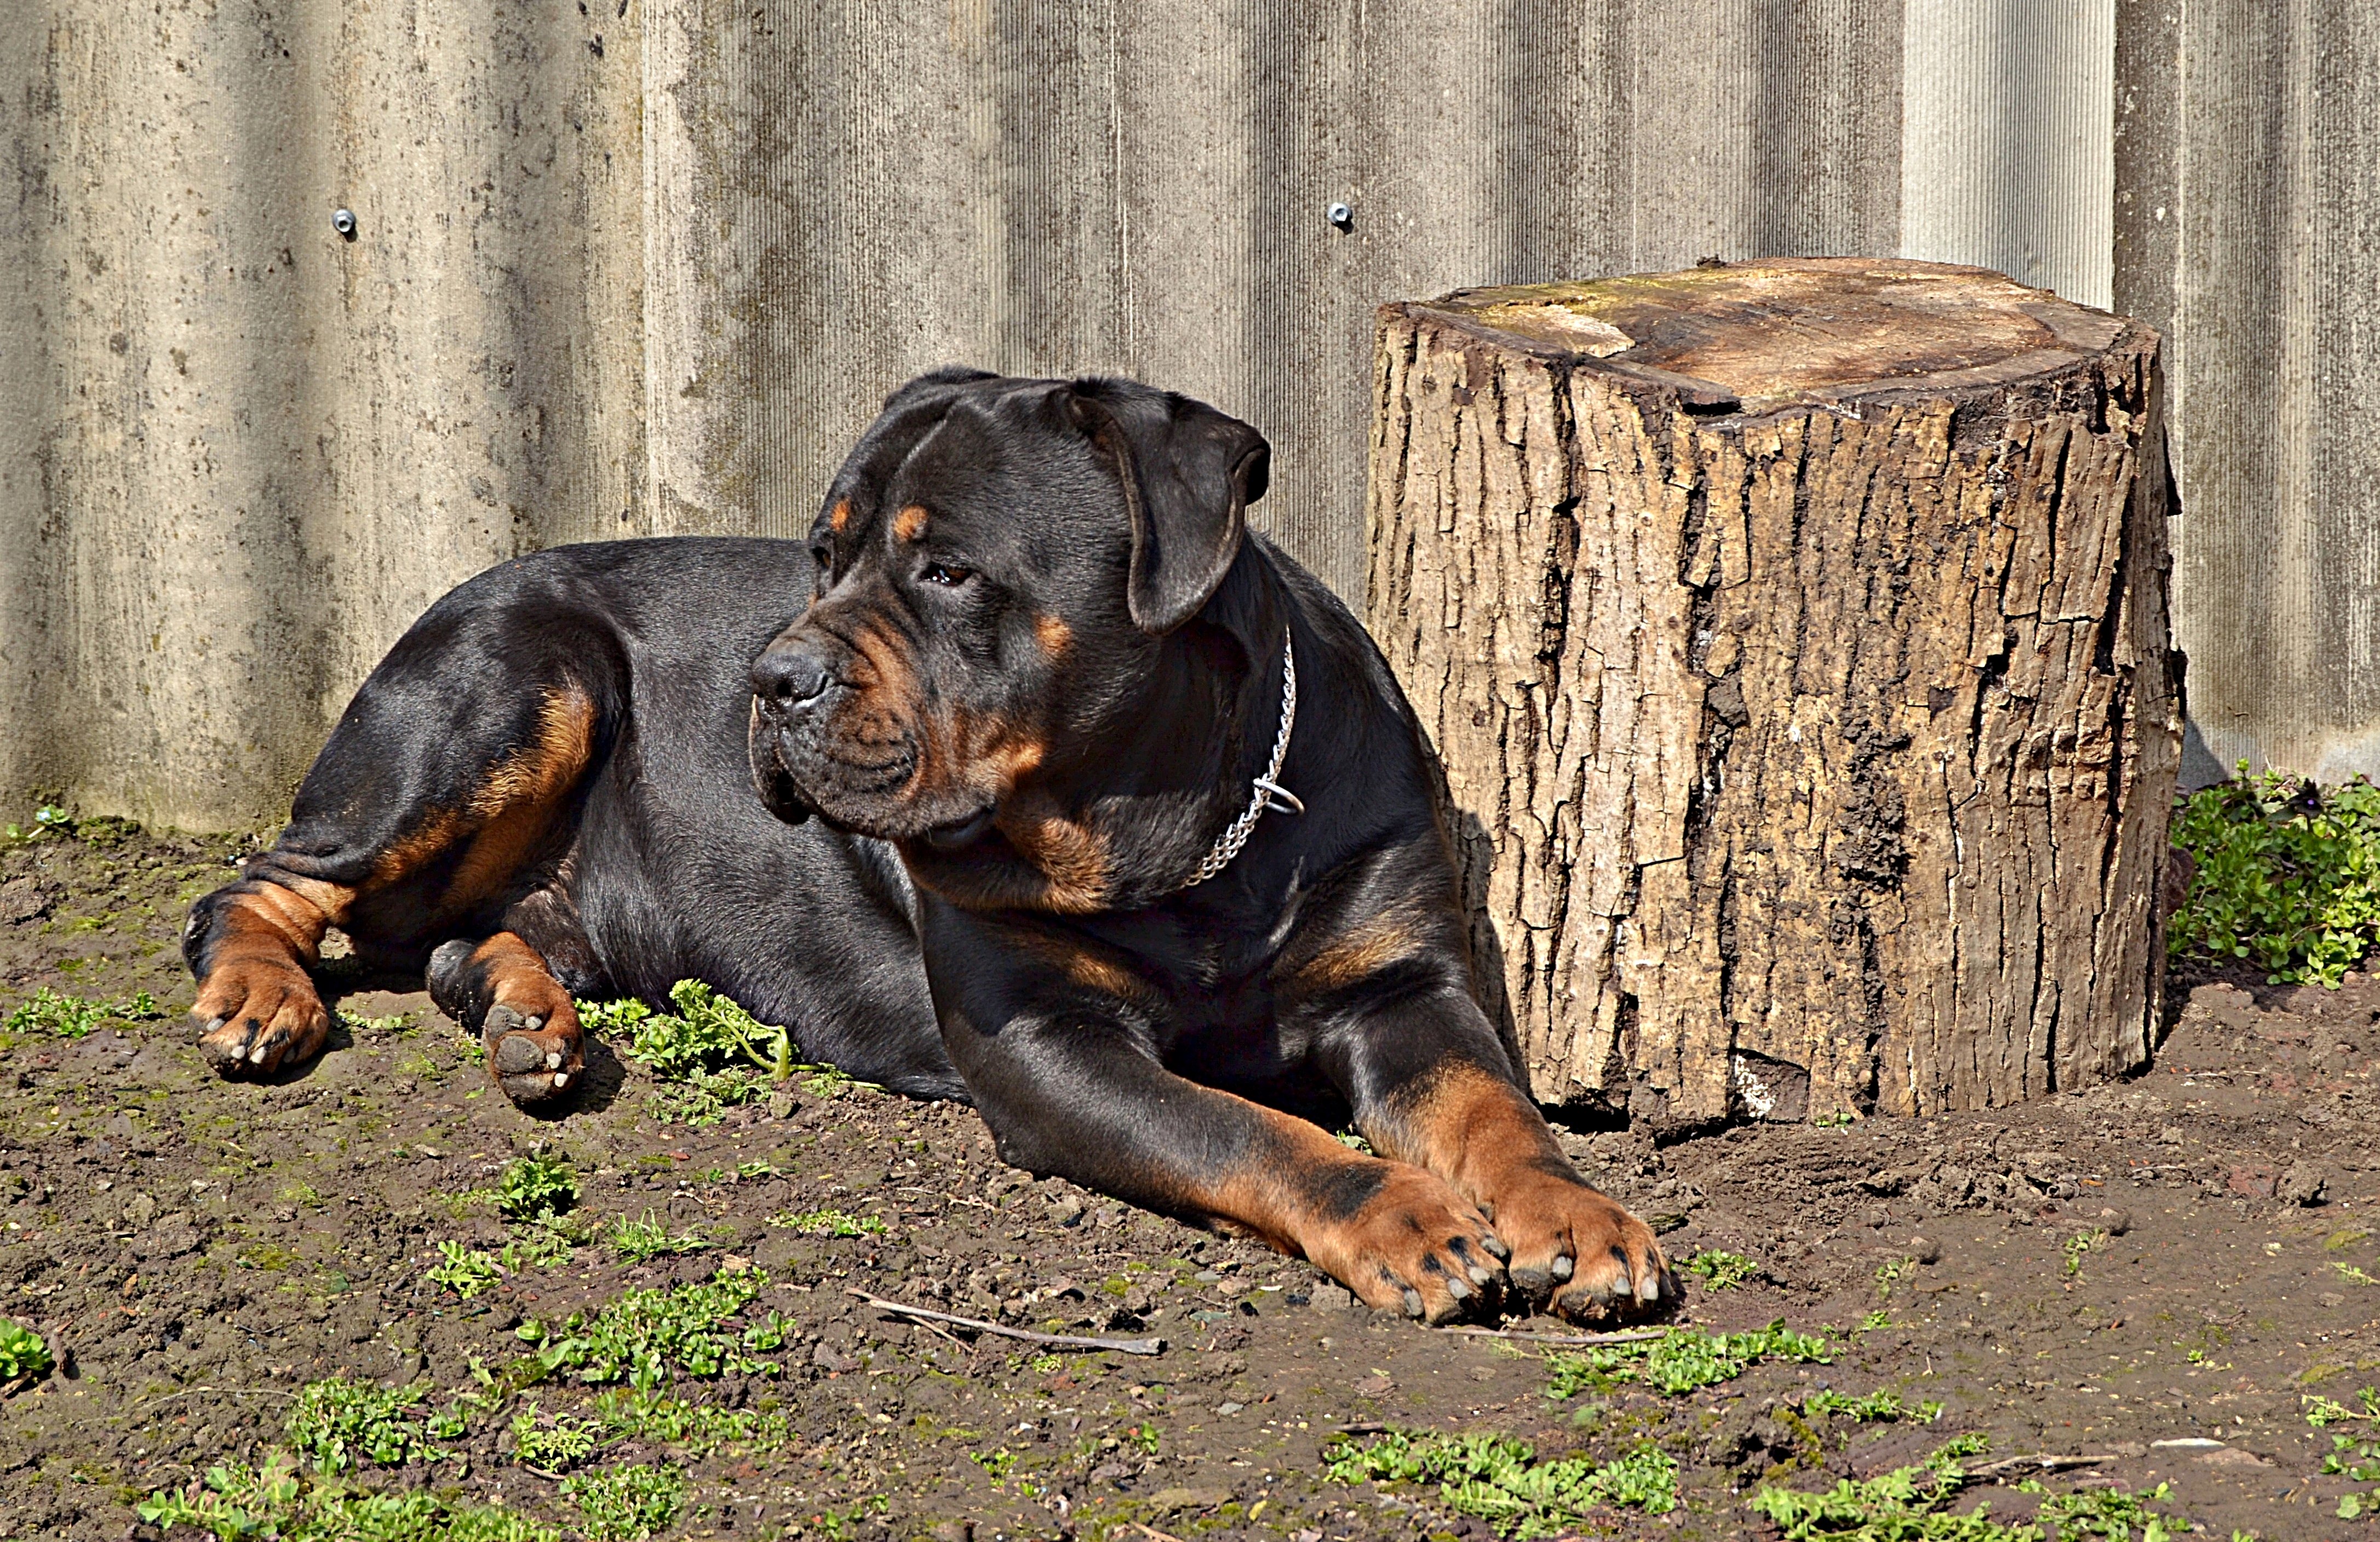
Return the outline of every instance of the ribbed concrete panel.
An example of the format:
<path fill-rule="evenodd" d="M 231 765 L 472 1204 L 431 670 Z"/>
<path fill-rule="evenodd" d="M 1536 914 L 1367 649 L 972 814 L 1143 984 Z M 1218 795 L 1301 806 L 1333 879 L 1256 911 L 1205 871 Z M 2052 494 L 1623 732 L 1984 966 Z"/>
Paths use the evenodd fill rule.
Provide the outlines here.
<path fill-rule="evenodd" d="M 271 816 L 354 683 L 425 601 L 455 579 L 519 549 L 622 530 L 801 530 L 843 449 L 892 385 L 933 364 L 1139 374 L 1206 396 L 1259 424 L 1276 443 L 1276 482 L 1257 519 L 1346 593 L 1358 583 L 1372 306 L 1453 287 L 1778 253 L 1889 252 L 1983 262 L 2168 326 L 2183 494 L 2178 608 L 2205 747 L 2327 772 L 2380 765 L 2371 318 L 2380 38 L 2349 0 L 954 0 L 934 6 L 654 0 L 528 7 L 408 4 L 166 8 L 135 29 L 98 0 L 0 0 L 0 130 L 18 197 L 0 242 L 0 783 L 190 824 Z M 353 245 L 328 227 L 341 203 L 362 220 Z"/>
<path fill-rule="evenodd" d="M 106 0 L 9 1 L 0 11 L 0 128 L 17 197 L 0 235 L 0 670 L 9 726 L 0 736 L 0 787 L 61 790 L 86 806 L 202 827 L 258 817 L 282 803 L 355 681 L 419 609 L 455 580 L 517 551 L 634 523 L 630 475 L 639 468 L 636 326 L 618 324 L 638 274 L 605 257 L 604 235 L 638 219 L 633 130 L 613 106 L 637 77 L 636 47 L 614 53 L 602 18 L 481 6 L 156 7 L 135 23 Z M 330 217 L 343 204 L 359 216 L 357 240 L 341 241 Z"/>
<path fill-rule="evenodd" d="M 2188 657 L 2193 740 L 2185 773 L 2204 779 L 2240 759 L 2332 778 L 2380 772 L 2380 454 L 2370 424 L 2380 372 L 2372 246 L 2380 234 L 2380 194 L 2370 171 L 2380 153 L 2380 21 L 2366 6 L 2300 0 L 2279 5 L 2197 0 L 2143 27 L 2143 72 L 2171 60 L 2174 130 L 2141 175 L 2169 185 L 2171 196 L 2124 204 L 2127 292 L 2139 296 L 2144 317 L 2168 326 L 2184 516 L 2177 528 L 2176 627 Z"/>
<path fill-rule="evenodd" d="M 1904 46 L 1900 213 L 1902 256 L 1989 267 L 2084 304 L 2107 308 L 2112 300 L 2112 250 L 2115 0 L 1910 0 Z"/>
<path fill-rule="evenodd" d="M 648 10 L 648 373 L 653 505 L 666 528 L 804 529 L 841 451 L 884 394 L 915 370 L 947 361 L 1049 373 L 1124 370 L 1203 396 L 1259 424 L 1276 443 L 1274 490 L 1256 518 L 1346 593 L 1361 580 L 1361 465 L 1371 404 L 1370 312 L 1378 300 L 1463 286 L 1777 252 L 1891 250 L 1897 239 L 1900 6 L 1876 0 L 1574 6 L 1546 0 L 1312 0 L 1187 7 L 1144 0 L 958 0 L 944 10 L 844 5 L 779 18 L 714 0 Z M 1338 200 L 1354 211 L 1343 232 L 1324 218 Z"/>

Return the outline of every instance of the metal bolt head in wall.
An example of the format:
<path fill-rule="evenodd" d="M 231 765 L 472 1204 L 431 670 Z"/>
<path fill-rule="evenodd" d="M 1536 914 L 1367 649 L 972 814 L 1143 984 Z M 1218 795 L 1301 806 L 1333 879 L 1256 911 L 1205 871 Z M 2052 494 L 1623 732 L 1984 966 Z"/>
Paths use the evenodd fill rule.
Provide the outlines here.
<path fill-rule="evenodd" d="M 334 211 L 331 220 L 334 229 L 344 239 L 351 242 L 356 239 L 358 227 L 356 216 L 351 210 L 342 207 Z"/>
<path fill-rule="evenodd" d="M 1325 212 L 1328 222 L 1342 232 L 1352 231 L 1353 211 L 1350 205 L 1342 201 L 1334 201 L 1328 206 Z"/>

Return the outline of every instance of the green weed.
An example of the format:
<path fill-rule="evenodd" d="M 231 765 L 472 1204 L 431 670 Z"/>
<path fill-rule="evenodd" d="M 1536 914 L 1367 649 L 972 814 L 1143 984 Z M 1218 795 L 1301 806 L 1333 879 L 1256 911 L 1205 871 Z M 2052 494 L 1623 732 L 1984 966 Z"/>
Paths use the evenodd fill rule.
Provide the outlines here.
<path fill-rule="evenodd" d="M 2352 1408 L 2326 1397 L 2308 1398 L 2307 1422 L 2317 1430 L 2340 1422 L 2361 1422 L 2366 1427 L 2364 1435 L 2332 1435 L 2333 1449 L 2323 1457 L 2319 1471 L 2327 1475 L 2343 1475 L 2357 1483 L 2380 1483 L 2380 1439 L 2374 1437 L 2380 1429 L 2380 1390 L 2367 1386 L 2358 1393 L 2359 1408 Z M 2349 1492 L 2340 1498 L 2336 1513 L 2340 1518 L 2356 1519 L 2367 1514 L 2380 1514 L 2380 1488 L 2365 1493 Z"/>
<path fill-rule="evenodd" d="M 469 1248 L 458 1242 L 443 1239 L 436 1244 L 443 1261 L 425 1272 L 426 1282 L 454 1291 L 460 1298 L 468 1300 L 492 1287 L 498 1281 L 530 1268 L 550 1269 L 568 1261 L 576 1238 L 565 1222 L 550 1218 L 507 1241 L 497 1253 Z"/>
<path fill-rule="evenodd" d="M 444 1261 L 426 1271 L 425 1278 L 429 1283 L 453 1291 L 458 1296 L 468 1301 L 493 1286 L 504 1273 L 491 1254 L 483 1250 L 471 1250 L 457 1241 L 443 1240 L 436 1245 Z"/>
<path fill-rule="evenodd" d="M 0 1382 L 45 1377 L 55 1367 L 55 1356 L 43 1339 L 39 1334 L 10 1319 L 0 1317 Z"/>
<path fill-rule="evenodd" d="M 30 826 L 20 826 L 13 822 L 0 829 L 0 844 L 29 844 L 50 833 L 68 834 L 72 832 L 74 821 L 65 809 L 45 803 L 36 808 Z"/>
<path fill-rule="evenodd" d="M 581 1024 L 609 1036 L 627 1038 L 629 1052 L 668 1086 L 649 1099 L 648 1107 L 657 1119 L 696 1126 L 717 1123 L 728 1107 L 753 1101 L 799 1075 L 801 1086 L 814 1096 L 832 1099 L 857 1083 L 831 1066 L 804 1063 L 789 1029 L 760 1023 L 736 1002 L 698 980 L 680 980 L 670 991 L 674 1013 L 657 1013 L 641 1002 L 578 1002 Z"/>
<path fill-rule="evenodd" d="M 110 1021 L 138 1022 L 156 1020 L 164 1015 L 150 992 L 140 991 L 122 1002 L 109 1003 L 63 993 L 43 987 L 14 1009 L 0 1026 L 0 1030 L 13 1034 L 40 1032 L 65 1038 L 82 1038 L 102 1024 Z"/>
<path fill-rule="evenodd" d="M 2180 909 L 2168 921 L 2168 950 L 2177 956 L 2190 953 L 2247 961 L 2266 970 L 2272 982 L 2316 981 L 2331 988 L 2380 941 L 2380 792 L 2361 778 L 2327 789 L 2277 771 L 2252 777 L 2243 760 L 2237 778 L 2189 795 L 2175 813 L 2171 839 L 2198 864 Z"/>
<path fill-rule="evenodd" d="M 498 1208 L 508 1219 L 526 1221 L 551 1221 L 577 1203 L 579 1190 L 577 1180 L 566 1160 L 557 1154 L 540 1154 L 516 1160 L 505 1170 L 497 1196 Z"/>
<path fill-rule="evenodd" d="M 653 1210 L 648 1209 L 641 1218 L 618 1217 L 608 1236 L 609 1245 L 629 1264 L 639 1264 L 663 1254 L 688 1254 L 709 1246 L 707 1240 L 690 1231 L 673 1236 L 660 1224 Z"/>
<path fill-rule="evenodd" d="M 1819 1390 L 1803 1399 L 1802 1407 L 1805 1415 L 1832 1415 L 1847 1416 L 1858 1422 L 1899 1422 L 1904 1420 L 1929 1425 L 1940 1417 L 1944 1406 L 1938 1402 L 1924 1401 L 1912 1409 L 1897 1393 L 1885 1390 L 1859 1398 L 1830 1390 Z"/>
<path fill-rule="evenodd" d="M 2043 1495 L 2037 1517 L 2056 1542 L 2083 1542 L 2086 1538 L 2106 1542 L 2131 1542 L 2136 1535 L 2144 1542 L 2166 1542 L 2174 1535 L 2193 1529 L 2188 1521 L 2149 1509 L 2151 1503 L 2170 1502 L 2170 1486 L 2161 1483 L 2155 1489 L 2137 1494 L 2120 1489 L 2095 1489 L 2054 1494 L 2035 1480 L 2018 1485 L 2022 1490 Z"/>
<path fill-rule="evenodd" d="M 1560 1402 L 1583 1390 L 1620 1383 L 1640 1384 L 1674 1396 L 1733 1379 L 1765 1358 L 1801 1363 L 1830 1363 L 1831 1357 L 1826 1338 L 1787 1330 L 1779 1321 L 1765 1329 L 1740 1333 L 1706 1333 L 1689 1328 L 1672 1328 L 1658 1339 L 1548 1354 L 1547 1362 L 1551 1377 L 1546 1395 Z"/>
<path fill-rule="evenodd" d="M 533 1319 L 516 1330 L 518 1337 L 534 1346 L 547 1372 L 566 1369 L 591 1384 L 622 1380 L 649 1392 L 676 1373 L 705 1379 L 729 1370 L 753 1375 L 777 1375 L 781 1367 L 746 1352 L 783 1343 L 783 1321 L 772 1316 L 735 1334 L 729 1322 L 770 1282 L 759 1269 L 721 1268 L 710 1282 L 684 1283 L 666 1289 L 632 1290 L 594 1312 L 578 1311 L 556 1327 Z"/>
<path fill-rule="evenodd" d="M 2080 1275 L 2084 1257 L 2095 1246 L 2107 1238 L 2105 1231 L 2092 1231 L 2070 1238 L 2061 1247 L 2064 1276 L 2070 1279 Z"/>
<path fill-rule="evenodd" d="M 1746 1256 L 1718 1250 L 1702 1250 L 1687 1259 L 1682 1266 L 1684 1271 L 1702 1280 L 1711 1291 L 1723 1291 L 1737 1288 L 1758 1276 L 1762 1267 Z"/>
<path fill-rule="evenodd" d="M 171 1534 L 177 1527 L 211 1535 L 222 1542 L 560 1542 L 560 1531 L 501 1508 L 444 1500 L 428 1492 L 388 1495 L 354 1492 L 334 1481 L 301 1479 L 288 1452 L 274 1451 L 261 1470 L 239 1463 L 218 1464 L 183 1489 L 153 1492 L 137 1505 L 139 1518 Z"/>
<path fill-rule="evenodd" d="M 1449 1437 L 1391 1430 L 1362 1447 L 1345 1437 L 1324 1447 L 1325 1478 L 1342 1484 L 1400 1482 L 1437 1484 L 1441 1501 L 1456 1512 L 1488 1522 L 1518 1539 L 1553 1536 L 1584 1523 L 1597 1505 L 1630 1507 L 1658 1515 L 1677 1508 L 1677 1467 L 1668 1453 L 1649 1445 L 1606 1464 L 1583 1455 L 1537 1463 L 1533 1446 L 1506 1437 L 1474 1434 Z"/>
<path fill-rule="evenodd" d="M 1865 1481 L 1841 1480 L 1829 1492 L 1811 1493 L 1764 1486 L 1750 1501 L 1753 1509 L 1775 1524 L 1786 1542 L 2164 1542 L 2191 1528 L 2187 1521 L 2148 1508 L 2171 1498 L 2166 1486 L 2140 1495 L 2114 1489 L 2053 1493 L 2032 1480 L 2018 1487 L 2042 1497 L 2035 1521 L 2009 1525 L 1991 1520 L 1987 1501 L 1964 1513 L 1953 1513 L 1947 1508 L 1969 1481 L 1961 1460 L 1988 1449 L 1983 1436 L 1956 1437 L 1922 1462 Z"/>
<path fill-rule="evenodd" d="M 586 1535 L 595 1542 L 636 1542 L 673 1526 L 689 1487 L 684 1471 L 673 1466 L 625 1465 L 570 1477 L 562 1482 L 561 1494 L 575 1503 L 583 1519 Z"/>
<path fill-rule="evenodd" d="M 424 1383 L 391 1389 L 334 1377 L 305 1385 L 293 1402 L 283 1429 L 296 1453 L 310 1458 L 318 1472 L 341 1474 L 364 1462 L 381 1465 L 401 1465 L 410 1462 L 439 1460 L 447 1454 L 443 1444 L 466 1434 L 468 1421 L 461 1409 L 428 1410 L 429 1389 Z"/>
<path fill-rule="evenodd" d="M 597 1394 L 592 1410 L 607 1429 L 622 1434 L 679 1446 L 698 1457 L 724 1446 L 763 1454 L 787 1444 L 793 1439 L 790 1419 L 783 1413 L 752 1409 L 727 1409 L 661 1396 L 632 1388 L 611 1389 Z"/>
<path fill-rule="evenodd" d="M 813 1235 L 845 1238 L 884 1234 L 889 1228 L 881 1219 L 872 1216 L 861 1217 L 839 1209 L 827 1208 L 800 1213 L 783 1212 L 771 1218 L 768 1224 Z"/>
<path fill-rule="evenodd" d="M 601 1423 L 558 1415 L 548 1418 L 533 1402 L 510 1423 L 516 1461 L 522 1465 L 550 1475 L 567 1470 L 591 1458 L 600 1446 L 605 1427 Z"/>

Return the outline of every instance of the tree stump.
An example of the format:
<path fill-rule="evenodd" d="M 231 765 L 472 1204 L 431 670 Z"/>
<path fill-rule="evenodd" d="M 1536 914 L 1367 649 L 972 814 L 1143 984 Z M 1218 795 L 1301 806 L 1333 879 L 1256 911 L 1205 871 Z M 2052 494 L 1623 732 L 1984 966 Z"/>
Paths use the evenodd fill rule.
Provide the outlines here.
<path fill-rule="evenodd" d="M 2168 475 L 2156 333 L 1983 270 L 1893 261 L 1793 259 L 1583 283 L 1480 290 L 1381 308 L 1370 483 L 1368 620 L 1441 758 L 1484 1002 L 1503 1019 L 1542 1102 L 1621 1105 L 1656 1126 L 1988 1107 L 2103 1080 L 2143 1064 L 2159 1026 L 2166 827 L 2180 750 L 2180 681 L 2167 625 Z"/>

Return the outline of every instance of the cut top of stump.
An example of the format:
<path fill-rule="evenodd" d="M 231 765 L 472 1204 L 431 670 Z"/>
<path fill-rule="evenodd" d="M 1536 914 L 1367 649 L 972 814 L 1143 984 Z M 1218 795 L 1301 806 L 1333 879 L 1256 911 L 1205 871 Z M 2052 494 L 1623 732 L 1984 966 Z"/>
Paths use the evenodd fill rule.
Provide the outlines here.
<path fill-rule="evenodd" d="M 1912 390 L 1960 390 L 2010 383 L 2060 371 L 2107 349 L 2130 323 L 1982 268 L 1882 259 L 1777 259 L 1598 280 L 1471 289 L 1398 309 L 1439 319 L 1505 347 L 1597 361 L 1599 367 L 1669 387 L 1695 414 L 1749 414 Z"/>

